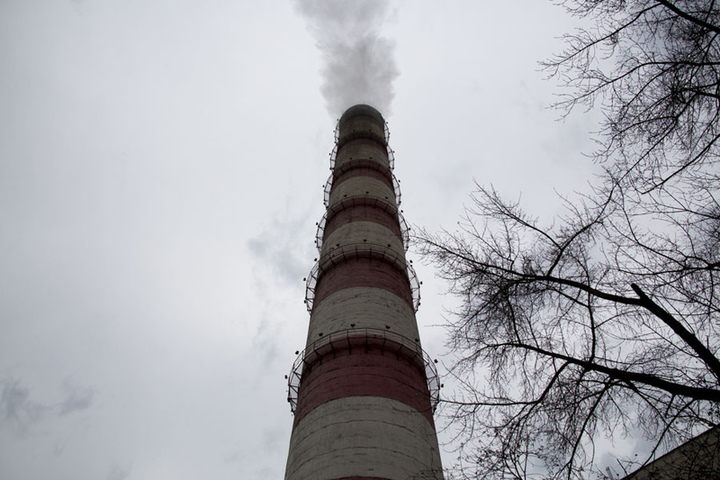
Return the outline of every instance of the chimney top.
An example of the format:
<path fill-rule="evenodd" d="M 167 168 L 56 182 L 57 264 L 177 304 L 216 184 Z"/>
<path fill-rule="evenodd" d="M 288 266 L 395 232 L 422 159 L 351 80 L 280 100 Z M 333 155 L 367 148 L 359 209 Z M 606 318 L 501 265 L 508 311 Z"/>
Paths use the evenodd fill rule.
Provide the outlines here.
<path fill-rule="evenodd" d="M 340 120 L 341 125 L 351 117 L 360 116 L 368 116 L 372 117 L 383 125 L 386 123 L 382 115 L 378 110 L 371 106 L 366 104 L 357 104 L 347 109 L 343 114 Z"/>

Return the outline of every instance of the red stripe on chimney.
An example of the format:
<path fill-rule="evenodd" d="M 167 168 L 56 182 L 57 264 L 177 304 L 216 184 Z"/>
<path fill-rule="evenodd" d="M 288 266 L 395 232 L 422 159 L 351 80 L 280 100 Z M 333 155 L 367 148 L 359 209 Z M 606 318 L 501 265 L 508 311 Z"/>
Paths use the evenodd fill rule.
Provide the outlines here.
<path fill-rule="evenodd" d="M 348 199 L 337 205 L 332 207 L 328 210 L 328 217 L 325 225 L 324 232 L 325 238 L 340 226 L 355 221 L 368 221 L 380 224 L 390 230 L 401 239 L 402 235 L 397 215 L 392 206 L 376 200 L 364 197 Z"/>
<path fill-rule="evenodd" d="M 322 270 L 315 289 L 314 305 L 318 304 L 325 298 L 333 293 L 347 288 L 358 287 L 367 287 L 384 289 L 396 295 L 406 301 L 410 307 L 414 309 L 412 293 L 406 271 L 401 271 L 398 265 L 391 260 L 383 258 L 380 253 L 360 252 L 348 252 L 348 258 L 338 258 L 328 265 L 321 265 Z"/>
<path fill-rule="evenodd" d="M 297 408 L 295 414 L 295 423 L 300 422 L 304 416 L 318 406 L 335 399 L 356 396 L 374 396 L 399 401 L 415 409 L 434 426 L 430 399 L 422 357 L 407 347 L 386 338 L 378 337 L 367 337 L 361 336 L 338 339 L 323 345 L 316 351 L 307 352 Z"/>
<path fill-rule="evenodd" d="M 340 154 L 340 150 L 351 141 L 354 145 L 360 145 L 377 147 L 382 150 L 386 150 L 387 145 L 383 135 L 379 134 L 379 128 L 377 132 L 365 131 L 355 131 L 342 134 L 337 142 L 338 150 L 338 157 Z"/>
<path fill-rule="evenodd" d="M 364 176 L 378 180 L 386 184 L 389 188 L 393 189 L 392 174 L 388 168 L 383 166 L 374 160 L 362 159 L 358 159 L 349 161 L 335 169 L 333 182 L 333 186 L 337 185 L 350 178 Z"/>

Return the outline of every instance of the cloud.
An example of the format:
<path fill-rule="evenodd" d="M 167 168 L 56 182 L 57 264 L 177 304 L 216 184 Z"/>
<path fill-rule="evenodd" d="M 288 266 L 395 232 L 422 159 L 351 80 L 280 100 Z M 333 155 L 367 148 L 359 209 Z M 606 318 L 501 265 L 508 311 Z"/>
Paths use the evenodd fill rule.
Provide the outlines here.
<path fill-rule="evenodd" d="M 282 280 L 288 285 L 297 286 L 308 270 L 308 259 L 312 254 L 312 248 L 308 247 L 310 240 L 303 244 L 298 241 L 299 236 L 298 232 L 302 231 L 301 225 L 307 222 L 307 216 L 298 219 L 282 221 L 274 219 L 271 226 L 247 241 L 247 247 L 257 261 L 261 261 L 262 265 Z"/>
<path fill-rule="evenodd" d="M 20 380 L 14 379 L 10 380 L 0 380 L 0 427 L 6 426 L 18 433 L 25 433 L 35 424 L 51 416 L 63 416 L 90 408 L 93 404 L 94 389 L 79 386 L 66 382 L 62 385 L 65 392 L 63 400 L 59 403 L 41 402 L 31 398 L 31 390 L 23 385 Z"/>
<path fill-rule="evenodd" d="M 90 388 L 77 386 L 66 382 L 64 386 L 66 393 L 65 397 L 59 407 L 59 415 L 66 415 L 74 412 L 86 410 L 91 407 L 94 399 L 94 390 Z"/>
<path fill-rule="evenodd" d="M 123 480 L 127 478 L 130 474 L 131 470 L 130 468 L 124 468 L 116 465 L 111 469 L 106 478 L 106 480 Z"/>
<path fill-rule="evenodd" d="M 259 323 L 255 334 L 253 338 L 253 351 L 260 359 L 259 363 L 265 365 L 269 365 L 278 360 L 278 350 L 280 346 L 278 340 L 278 333 L 281 326 L 275 318 L 270 314 L 263 312 L 262 319 Z"/>
<path fill-rule="evenodd" d="M 2 390 L 0 394 L 0 424 L 8 425 L 14 430 L 21 433 L 26 432 L 30 426 L 40 420 L 50 408 L 34 401 L 30 400 L 30 390 L 20 385 L 20 380 L 11 380 L 9 381 L 2 381 Z"/>
<path fill-rule="evenodd" d="M 296 9 L 304 17 L 321 53 L 323 64 L 322 70 L 323 82 L 321 89 L 329 112 L 337 117 L 347 108 L 358 103 L 366 103 L 374 106 L 386 115 L 390 114 L 390 109 L 394 94 L 393 83 L 400 73 L 395 60 L 395 42 L 380 36 L 380 29 L 387 19 L 390 9 L 388 0 L 368 0 L 359 2 L 324 0 L 296 0 Z"/>

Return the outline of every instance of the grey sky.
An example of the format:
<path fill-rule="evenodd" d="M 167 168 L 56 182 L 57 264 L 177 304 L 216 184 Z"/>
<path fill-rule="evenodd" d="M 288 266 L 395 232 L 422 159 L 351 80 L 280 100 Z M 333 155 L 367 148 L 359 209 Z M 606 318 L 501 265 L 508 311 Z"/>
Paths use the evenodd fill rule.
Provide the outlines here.
<path fill-rule="evenodd" d="M 0 3 L 0 446 L 0 478 L 10 480 L 101 480 L 282 478 L 292 420 L 283 379 L 305 339 L 307 319 L 302 278 L 313 265 L 315 225 L 323 213 L 322 196 L 337 111 L 356 99 L 340 95 L 344 68 L 325 63 L 349 30 L 367 43 L 355 59 L 367 64 L 364 54 L 378 46 L 393 63 L 377 65 L 387 91 L 366 94 L 387 114 L 407 222 L 432 229 L 454 226 L 468 200 L 473 178 L 523 200 L 549 218 L 559 207 L 553 189 L 566 193 L 581 187 L 593 169 L 580 152 L 593 147 L 587 138 L 593 120 L 579 114 L 558 123 L 558 113 L 546 109 L 555 89 L 537 70 L 537 62 L 560 48 L 556 38 L 570 27 L 570 18 L 549 2 L 399 1 L 355 2 L 370 6 L 355 14 L 369 22 L 347 22 L 338 11 L 326 16 L 321 2 L 208 0 L 196 1 L 6 0 Z M 431 272 L 410 251 L 423 285 L 419 322 L 426 351 L 443 358 L 442 306 L 451 304 Z M 334 30 L 321 28 L 329 18 Z"/>

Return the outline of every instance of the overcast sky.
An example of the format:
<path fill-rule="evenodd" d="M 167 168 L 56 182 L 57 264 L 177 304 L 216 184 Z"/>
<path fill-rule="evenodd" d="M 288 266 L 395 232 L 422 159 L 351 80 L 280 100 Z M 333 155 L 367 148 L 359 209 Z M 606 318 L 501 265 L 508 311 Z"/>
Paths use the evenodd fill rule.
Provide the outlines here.
<path fill-rule="evenodd" d="M 579 113 L 560 123 L 559 112 L 547 109 L 558 89 L 539 72 L 536 64 L 561 48 L 557 37 L 571 28 L 572 19 L 549 1 L 406 0 L 345 2 L 272 0 L 0 0 L 0 479 L 9 480 L 282 479 L 292 423 L 284 377 L 304 343 L 308 319 L 302 279 L 313 265 L 315 224 L 323 214 L 322 196 L 336 119 L 344 106 L 365 101 L 380 107 L 389 123 L 406 220 L 431 231 L 456 225 L 476 181 L 497 188 L 549 222 L 559 205 L 555 195 L 583 188 L 594 168 L 581 152 L 591 150 L 592 118 Z M 425 350 L 447 363 L 442 324 L 443 306 L 453 305 L 432 271 L 410 250 L 424 288 L 418 319 Z M 365 67 L 366 77 L 348 74 L 347 61 Z M 445 446 L 444 463 L 453 464 L 452 444 Z"/>

